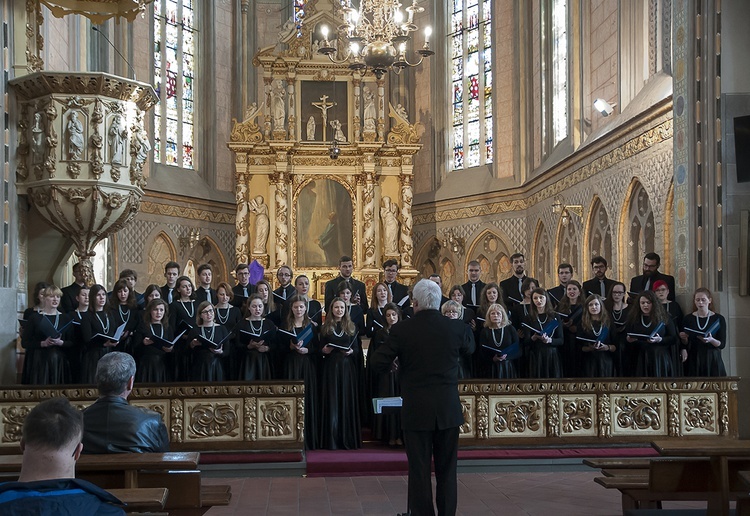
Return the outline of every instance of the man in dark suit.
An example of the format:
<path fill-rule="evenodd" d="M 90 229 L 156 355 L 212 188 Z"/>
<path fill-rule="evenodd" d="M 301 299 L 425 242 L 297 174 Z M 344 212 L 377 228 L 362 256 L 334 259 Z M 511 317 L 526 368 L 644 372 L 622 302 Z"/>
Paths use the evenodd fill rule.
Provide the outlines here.
<path fill-rule="evenodd" d="M 170 261 L 165 265 L 164 274 L 166 280 L 166 284 L 161 287 L 161 298 L 165 300 L 169 304 L 179 299 L 179 295 L 176 290 L 176 281 L 180 274 L 180 267 L 178 263 L 173 261 Z"/>
<path fill-rule="evenodd" d="M 235 267 L 235 272 L 237 283 L 232 289 L 233 295 L 232 305 L 241 308 L 249 296 L 255 293 L 255 286 L 250 283 L 250 275 L 248 263 L 240 263 Z"/>
<path fill-rule="evenodd" d="M 287 300 L 293 296 L 297 291 L 292 283 L 293 270 L 287 265 L 281 265 L 277 271 L 277 278 L 280 284 L 278 288 L 273 291 L 274 299 L 274 303 L 280 306 L 285 304 Z"/>
<path fill-rule="evenodd" d="M 469 281 L 462 285 L 465 295 L 462 303 L 464 307 L 468 307 L 475 311 L 481 303 L 480 294 L 485 285 L 480 278 L 481 270 L 479 262 L 475 260 L 473 260 L 468 263 L 467 269 Z"/>
<path fill-rule="evenodd" d="M 195 290 L 194 296 L 197 304 L 207 301 L 213 304 L 218 303 L 218 295 L 215 289 L 211 288 L 212 280 L 212 266 L 208 263 L 204 263 L 199 266 L 196 272 L 199 284 Z"/>
<path fill-rule="evenodd" d="M 409 298 L 408 290 L 407 286 L 398 282 L 397 279 L 399 268 L 398 262 L 394 259 L 389 259 L 383 263 L 384 275 L 384 282 L 390 291 L 392 296 L 392 302 L 401 307 L 402 312 L 410 312 L 411 302 Z"/>
<path fill-rule="evenodd" d="M 387 342 L 374 352 L 370 360 L 373 367 L 384 373 L 389 371 L 394 360 L 398 358 L 399 372 L 403 402 L 401 417 L 409 469 L 408 492 L 408 509 L 413 516 L 434 515 L 431 478 L 431 461 L 433 457 L 436 481 L 436 502 L 439 515 L 454 515 L 457 507 L 457 457 L 459 428 L 464 422 L 457 386 L 459 356 L 473 353 L 475 346 L 471 330 L 461 320 L 453 320 L 441 315 L 438 309 L 441 292 L 436 283 L 422 279 L 414 286 L 412 299 L 415 314 L 413 318 L 400 322 L 392 328 Z"/>
<path fill-rule="evenodd" d="M 606 298 L 610 290 L 616 281 L 606 277 L 606 273 L 608 269 L 608 262 L 603 256 L 595 256 L 591 261 L 592 269 L 595 277 L 584 282 L 582 286 L 583 289 L 582 296 L 587 297 L 592 294 L 597 294 L 604 298 Z"/>
<path fill-rule="evenodd" d="M 74 283 L 61 289 L 62 293 L 60 308 L 63 313 L 69 313 L 75 310 L 78 306 L 77 297 L 81 289 L 85 284 L 82 264 L 79 262 L 73 265 L 72 270 L 74 278 Z"/>
<path fill-rule="evenodd" d="M 551 301 L 556 308 L 557 306 L 565 295 L 568 282 L 573 278 L 573 268 L 571 264 L 567 263 L 560 263 L 557 269 L 559 285 L 547 290 Z"/>
<path fill-rule="evenodd" d="M 514 253 L 510 258 L 513 271 L 513 275 L 499 284 L 503 291 L 503 295 L 505 306 L 509 309 L 515 304 L 521 303 L 523 299 L 522 282 L 526 278 L 525 269 L 525 258 L 523 254 L 519 253 Z"/>
<path fill-rule="evenodd" d="M 349 281 L 354 290 L 351 300 L 351 304 L 360 304 L 364 313 L 366 313 L 369 307 L 367 299 L 366 288 L 364 283 L 355 279 L 352 277 L 353 267 L 353 262 L 351 257 L 347 256 L 342 256 L 339 261 L 340 276 L 326 282 L 325 287 L 325 305 L 324 310 L 327 312 L 333 299 L 336 297 L 339 284 L 343 281 Z"/>
<path fill-rule="evenodd" d="M 643 274 L 633 278 L 630 283 L 629 293 L 637 294 L 646 290 L 654 290 L 654 283 L 660 279 L 666 282 L 670 292 L 668 298 L 671 302 L 675 300 L 675 280 L 673 276 L 659 273 L 658 269 L 660 265 L 660 257 L 657 253 L 651 252 L 645 255 L 643 262 Z M 633 297 L 631 294 L 631 301 Z"/>

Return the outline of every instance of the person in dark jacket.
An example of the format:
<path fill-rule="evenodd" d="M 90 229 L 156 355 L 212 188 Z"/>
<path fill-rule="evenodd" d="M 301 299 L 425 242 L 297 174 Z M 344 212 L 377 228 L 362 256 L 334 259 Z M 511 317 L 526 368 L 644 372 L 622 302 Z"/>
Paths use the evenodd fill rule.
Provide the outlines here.
<path fill-rule="evenodd" d="M 136 365 L 132 356 L 121 352 L 111 352 L 102 357 L 97 364 L 96 381 L 100 396 L 98 400 L 84 411 L 84 433 L 83 437 L 84 453 L 98 454 L 135 452 L 139 453 L 154 452 L 165 452 L 170 449 L 166 427 L 160 415 L 153 411 L 129 405 L 127 399 L 133 389 L 136 370 Z"/>
<path fill-rule="evenodd" d="M 402 426 L 409 467 L 408 498 L 409 511 L 414 515 L 434 514 L 431 478 L 431 463 L 433 456 L 436 481 L 436 497 L 439 515 L 455 515 L 457 504 L 457 457 L 459 428 L 464 422 L 458 391 L 459 355 L 474 353 L 474 344 L 470 328 L 460 320 L 453 320 L 441 315 L 438 309 L 442 293 L 436 283 L 429 280 L 421 280 L 414 286 L 412 299 L 415 316 L 394 325 L 386 342 L 373 353 L 370 364 L 375 370 L 385 374 L 392 366 L 394 359 L 398 358 L 403 403 Z"/>
<path fill-rule="evenodd" d="M 75 465 L 82 451 L 83 418 L 81 412 L 74 408 L 67 399 L 59 397 L 43 401 L 30 411 L 23 424 L 21 446 L 23 456 L 19 481 L 0 484 L 0 514 L 7 516 L 18 516 L 34 514 L 52 514 L 64 516 L 95 515 L 107 516 L 124 515 L 123 503 L 109 493 L 86 481 L 75 479 Z"/>

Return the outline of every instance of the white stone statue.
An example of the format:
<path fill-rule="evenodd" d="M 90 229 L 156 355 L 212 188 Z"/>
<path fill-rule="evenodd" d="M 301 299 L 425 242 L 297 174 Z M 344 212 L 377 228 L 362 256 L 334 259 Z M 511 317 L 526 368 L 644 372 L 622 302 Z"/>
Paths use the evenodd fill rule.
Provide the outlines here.
<path fill-rule="evenodd" d="M 314 141 L 315 139 L 316 122 L 314 116 L 311 115 L 308 120 L 307 125 L 306 132 L 307 140 L 310 141 Z"/>
<path fill-rule="evenodd" d="M 266 102 L 263 102 L 259 107 L 255 101 L 249 106 L 245 110 L 243 122 L 248 122 L 255 123 L 255 121 L 262 109 Z"/>
<path fill-rule="evenodd" d="M 126 142 L 128 135 L 127 129 L 123 123 L 122 115 L 116 114 L 108 132 L 108 140 L 110 151 L 110 162 L 114 165 L 124 165 L 126 157 Z"/>
<path fill-rule="evenodd" d="M 408 114 L 402 104 L 398 103 L 395 109 L 396 113 L 408 123 Z"/>
<path fill-rule="evenodd" d="M 137 164 L 141 164 L 145 162 L 148 156 L 148 152 L 152 149 L 151 145 L 148 139 L 148 136 L 144 128 L 140 127 L 134 131 L 134 140 L 133 144 L 135 147 L 136 152 L 135 157 L 135 161 Z"/>
<path fill-rule="evenodd" d="M 364 107 L 364 132 L 376 132 L 376 120 L 377 116 L 376 112 L 375 97 L 374 93 L 370 90 L 368 86 L 363 87 Z"/>
<path fill-rule="evenodd" d="M 389 196 L 384 196 L 382 200 L 382 205 L 380 214 L 383 228 L 383 242 L 385 250 L 385 255 L 390 256 L 399 254 L 398 246 L 399 232 L 398 207 Z"/>
<path fill-rule="evenodd" d="M 284 103 L 286 92 L 283 83 L 279 78 L 274 83 L 271 93 L 272 102 L 271 109 L 272 107 L 273 127 L 274 131 L 279 130 L 284 130 L 285 112 L 285 101 Z"/>
<path fill-rule="evenodd" d="M 337 119 L 335 119 L 330 122 L 331 127 L 334 129 L 334 140 L 341 142 L 346 142 L 347 139 L 342 130 L 342 123 Z"/>
<path fill-rule="evenodd" d="M 81 160 L 84 144 L 83 129 L 83 125 L 79 119 L 78 112 L 74 110 L 70 112 L 66 128 L 67 132 L 68 156 L 68 160 Z"/>
<path fill-rule="evenodd" d="M 45 145 L 45 141 L 44 128 L 42 122 L 42 113 L 37 111 L 34 115 L 34 122 L 32 128 L 31 146 L 32 156 L 32 163 L 37 164 L 43 163 L 44 159 Z"/>
<path fill-rule="evenodd" d="M 255 214 L 255 233 L 253 245 L 253 254 L 260 255 L 266 254 L 266 249 L 269 232 L 270 222 L 268 212 L 268 206 L 265 204 L 263 196 L 260 195 L 249 201 L 249 211 Z"/>

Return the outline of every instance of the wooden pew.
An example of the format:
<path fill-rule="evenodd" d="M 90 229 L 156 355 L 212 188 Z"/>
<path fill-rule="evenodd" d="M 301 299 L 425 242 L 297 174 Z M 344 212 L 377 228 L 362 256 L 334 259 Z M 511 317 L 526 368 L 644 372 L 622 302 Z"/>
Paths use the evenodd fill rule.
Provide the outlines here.
<path fill-rule="evenodd" d="M 166 488 L 169 492 L 164 509 L 196 509 L 209 507 L 213 505 L 228 505 L 231 498 L 230 486 L 202 486 L 200 472 L 198 466 L 200 454 L 196 452 L 169 452 L 165 453 L 142 453 L 82 455 L 76 465 L 76 476 L 105 489 Z M 0 455 L 0 476 L 12 475 L 20 472 L 23 455 Z"/>
<path fill-rule="evenodd" d="M 110 489 L 108 492 L 126 504 L 125 511 L 128 512 L 158 511 L 164 509 L 168 494 L 168 489 L 164 488 L 136 488 L 134 489 Z"/>
<path fill-rule="evenodd" d="M 617 474 L 616 470 L 611 469 L 607 472 L 613 476 L 595 477 L 595 482 L 609 489 L 618 489 L 622 494 L 623 513 L 636 509 L 651 509 L 660 508 L 662 501 L 710 501 L 719 496 L 720 484 L 712 473 L 709 460 L 704 458 L 686 458 L 664 459 L 660 458 L 652 460 L 647 474 Z M 741 458 L 729 459 L 730 498 L 735 499 L 748 494 L 748 488 L 740 475 L 741 471 L 750 469 L 750 460 Z"/>

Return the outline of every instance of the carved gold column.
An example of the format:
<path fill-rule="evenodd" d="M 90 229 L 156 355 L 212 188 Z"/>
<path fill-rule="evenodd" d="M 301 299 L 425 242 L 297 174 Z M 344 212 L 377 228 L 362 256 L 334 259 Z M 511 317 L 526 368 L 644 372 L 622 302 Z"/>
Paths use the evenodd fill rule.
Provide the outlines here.
<path fill-rule="evenodd" d="M 272 126 L 271 103 L 271 91 L 272 77 L 268 76 L 264 76 L 264 95 L 265 99 L 264 104 L 264 126 L 263 131 L 264 139 L 268 142 L 271 138 Z"/>
<path fill-rule="evenodd" d="M 364 171 L 361 177 L 362 193 L 363 233 L 362 232 L 363 252 L 363 268 L 368 269 L 374 269 L 376 266 L 376 252 L 375 225 L 378 219 L 375 207 L 375 163 L 373 154 L 366 154 L 364 158 Z"/>
<path fill-rule="evenodd" d="M 412 176 L 410 172 L 409 174 L 404 174 L 400 177 L 401 193 L 401 214 L 400 237 L 401 267 L 405 269 L 412 269 L 413 247 L 412 231 L 413 227 L 412 208 L 412 201 L 413 197 L 412 188 Z M 402 160 L 406 161 L 408 158 L 409 164 L 411 168 L 412 155 L 407 156 L 403 156 Z"/>
<path fill-rule="evenodd" d="M 94 280 L 91 259 L 96 244 L 123 227 L 137 215 L 145 183 L 142 169 L 152 148 L 143 123 L 145 113 L 159 101 L 151 85 L 102 73 L 36 72 L 10 81 L 18 100 L 18 143 L 16 176 L 19 193 L 27 195 L 30 202 L 50 225 L 74 242 L 77 256 L 84 267 L 84 275 L 87 282 Z"/>
<path fill-rule="evenodd" d="M 295 114 L 296 110 L 295 101 L 295 74 L 292 68 L 287 79 L 287 102 L 288 124 L 287 140 L 296 140 L 296 118 Z"/>
<path fill-rule="evenodd" d="M 244 173 L 236 173 L 236 202 L 237 206 L 236 219 L 236 257 L 237 263 L 249 263 L 248 237 L 249 233 L 247 224 L 249 216 L 248 210 L 247 185 L 247 175 Z M 247 154 L 237 154 L 234 166 L 238 167 L 242 164 L 238 161 L 244 161 L 247 167 Z"/>
<path fill-rule="evenodd" d="M 352 80 L 354 92 L 354 115 L 353 119 L 354 139 L 355 143 L 360 141 L 361 127 L 361 79 L 355 76 Z"/>
<path fill-rule="evenodd" d="M 286 153 L 277 152 L 277 172 L 272 175 L 271 182 L 274 186 L 275 212 L 275 233 L 276 241 L 274 242 L 275 250 L 275 268 L 289 263 L 288 258 L 289 210 L 288 199 L 289 179 L 284 170 L 280 170 L 281 166 L 286 169 Z M 280 161 L 283 158 L 284 160 L 283 165 Z"/>
<path fill-rule="evenodd" d="M 377 141 L 382 142 L 384 141 L 385 127 L 385 79 L 377 79 L 377 101 L 378 109 L 377 132 Z"/>
<path fill-rule="evenodd" d="M 241 10 L 241 68 L 240 72 L 241 84 L 241 93 L 242 111 L 244 112 L 247 107 L 249 91 L 248 76 L 248 16 L 249 0 L 241 0 L 240 4 Z"/>

